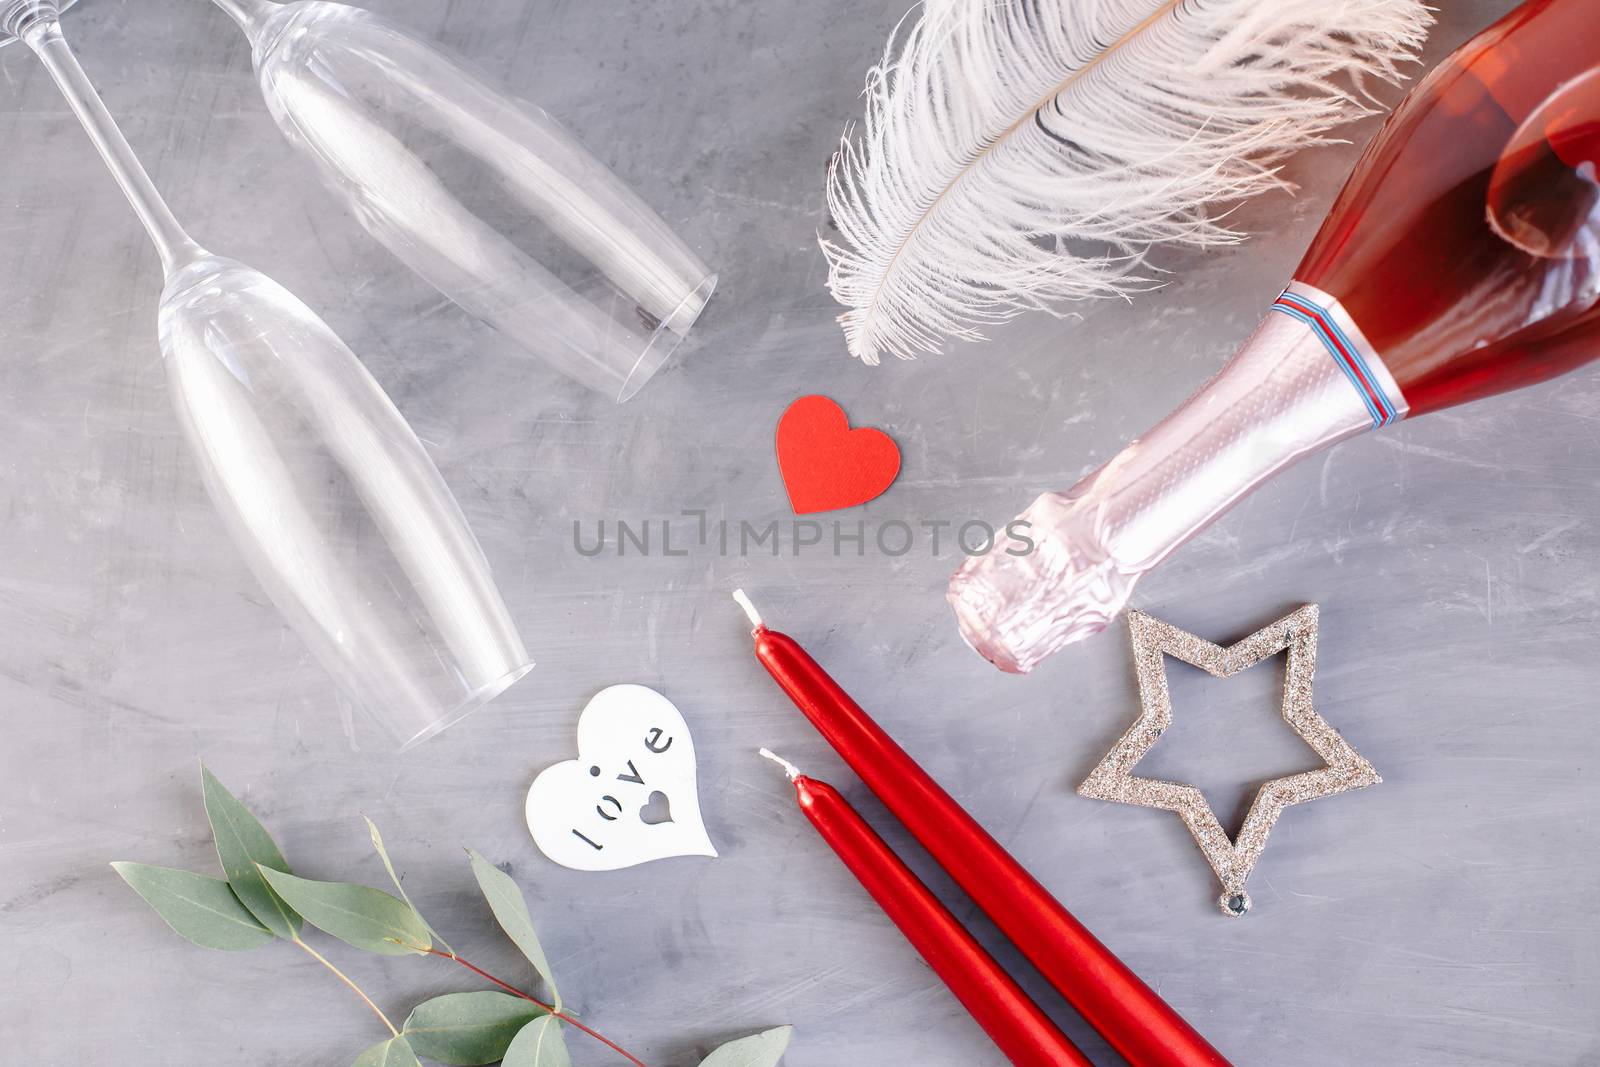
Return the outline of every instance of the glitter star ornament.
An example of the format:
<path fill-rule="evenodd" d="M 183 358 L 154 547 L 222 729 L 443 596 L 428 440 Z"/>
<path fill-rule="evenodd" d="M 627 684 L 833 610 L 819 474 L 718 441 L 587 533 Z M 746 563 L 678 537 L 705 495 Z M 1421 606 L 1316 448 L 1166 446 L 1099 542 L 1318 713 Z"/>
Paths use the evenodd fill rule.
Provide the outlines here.
<path fill-rule="evenodd" d="M 1380 783 L 1378 773 L 1311 706 L 1318 623 L 1318 606 L 1308 604 L 1226 649 L 1138 611 L 1128 613 L 1142 713 L 1078 789 L 1086 797 L 1162 809 L 1180 815 L 1224 887 L 1218 902 L 1226 915 L 1243 916 L 1252 904 L 1244 886 L 1280 814 L 1290 805 Z M 1223 679 L 1285 650 L 1287 654 L 1282 717 L 1324 761 L 1325 767 L 1269 780 L 1260 786 L 1237 838 L 1231 840 L 1200 790 L 1191 785 L 1135 776 L 1131 772 L 1173 720 L 1164 656 L 1171 656 Z"/>

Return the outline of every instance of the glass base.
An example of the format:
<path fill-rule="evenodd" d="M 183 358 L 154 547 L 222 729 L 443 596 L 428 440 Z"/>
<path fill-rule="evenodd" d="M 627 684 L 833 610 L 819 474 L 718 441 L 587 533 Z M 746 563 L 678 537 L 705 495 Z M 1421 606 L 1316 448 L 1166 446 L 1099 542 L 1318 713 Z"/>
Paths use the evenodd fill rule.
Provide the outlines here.
<path fill-rule="evenodd" d="M 625 402 L 635 395 L 654 375 L 684 339 L 704 309 L 717 285 L 718 275 L 713 273 L 707 276 L 656 328 L 646 346 L 626 378 L 616 398 L 618 404 Z M 667 324 L 681 318 L 687 309 L 695 309 L 687 321 L 670 328 Z"/>
<path fill-rule="evenodd" d="M 0 30 L 0 48 L 13 43 L 17 40 L 16 36 Z M 64 12 L 75 4 L 78 0 L 59 0 L 57 7 L 59 12 Z M 10 6 L 0 2 L 0 14 Z"/>
<path fill-rule="evenodd" d="M 408 751 L 458 722 L 472 712 L 492 700 L 531 671 L 535 665 L 531 660 L 484 685 L 466 696 L 461 703 L 402 743 L 399 748 L 400 752 Z"/>

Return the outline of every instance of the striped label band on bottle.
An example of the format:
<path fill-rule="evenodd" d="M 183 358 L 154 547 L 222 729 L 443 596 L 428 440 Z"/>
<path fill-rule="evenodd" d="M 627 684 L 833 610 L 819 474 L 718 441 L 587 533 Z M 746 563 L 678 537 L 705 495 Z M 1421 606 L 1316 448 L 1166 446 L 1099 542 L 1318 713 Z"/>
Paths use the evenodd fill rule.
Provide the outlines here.
<path fill-rule="evenodd" d="M 1272 306 L 1272 310 L 1291 316 L 1309 327 L 1359 394 L 1373 420 L 1374 428 L 1381 428 L 1405 416 L 1408 406 L 1400 390 L 1383 361 L 1339 302 L 1331 296 L 1309 285 L 1297 281 L 1291 283 Z"/>

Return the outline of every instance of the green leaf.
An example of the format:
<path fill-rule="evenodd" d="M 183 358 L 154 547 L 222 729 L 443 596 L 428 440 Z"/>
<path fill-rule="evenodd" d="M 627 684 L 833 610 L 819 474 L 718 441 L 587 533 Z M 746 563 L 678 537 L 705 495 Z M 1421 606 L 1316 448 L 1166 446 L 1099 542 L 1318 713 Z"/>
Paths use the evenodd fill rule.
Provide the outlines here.
<path fill-rule="evenodd" d="M 288 873 L 289 868 L 283 854 L 257 818 L 202 765 L 204 804 L 213 832 L 220 862 L 230 885 L 242 904 L 277 937 L 293 940 L 301 928 L 301 917 L 273 891 L 259 873 L 259 866 Z"/>
<path fill-rule="evenodd" d="M 782 1058 L 790 1042 L 793 1032 L 793 1026 L 781 1026 L 722 1045 L 701 1062 L 700 1067 L 776 1067 Z"/>
<path fill-rule="evenodd" d="M 502 1060 L 518 1031 L 546 1012 L 541 1007 L 529 1001 L 500 992 L 484 991 L 443 995 L 424 1002 L 412 1011 L 403 1028 L 404 1035 L 418 1055 L 455 1067 L 473 1067 Z"/>
<path fill-rule="evenodd" d="M 421 1067 L 420 1062 L 404 1036 L 397 1036 L 365 1050 L 353 1063 L 351 1067 Z"/>
<path fill-rule="evenodd" d="M 261 871 L 271 887 L 312 925 L 357 948 L 385 955 L 422 954 L 432 946 L 427 927 L 410 906 L 382 891 L 355 884 L 309 880 L 263 867 Z"/>
<path fill-rule="evenodd" d="M 369 830 L 369 835 L 373 845 L 402 900 L 410 907 L 419 920 L 427 929 L 432 939 L 453 953 L 453 949 L 431 926 L 411 901 L 400 880 L 385 847 L 382 837 L 376 825 L 370 818 L 363 816 Z"/>
<path fill-rule="evenodd" d="M 117 862 L 110 865 L 178 934 L 203 947 L 226 951 L 241 951 L 255 948 L 273 940 L 274 935 L 245 908 L 226 881 L 192 872 L 128 862 Z"/>
<path fill-rule="evenodd" d="M 499 925 L 529 961 L 550 990 L 556 1011 L 562 1010 L 562 1002 L 546 956 L 538 939 L 523 894 L 513 879 L 469 848 L 468 853 L 473 873 Z"/>
<path fill-rule="evenodd" d="M 572 1067 L 572 1061 L 563 1037 L 560 1023 L 554 1016 L 546 1015 L 528 1024 L 519 1031 L 507 1049 L 501 1067 Z"/>

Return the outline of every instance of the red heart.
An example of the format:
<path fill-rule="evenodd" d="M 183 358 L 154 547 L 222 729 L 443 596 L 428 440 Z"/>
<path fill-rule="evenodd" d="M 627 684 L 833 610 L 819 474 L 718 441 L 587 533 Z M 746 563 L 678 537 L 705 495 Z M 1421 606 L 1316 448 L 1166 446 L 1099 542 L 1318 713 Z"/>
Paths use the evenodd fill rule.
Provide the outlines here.
<path fill-rule="evenodd" d="M 884 492 L 897 476 L 900 465 L 900 452 L 891 437 L 876 428 L 851 428 L 843 408 L 825 396 L 811 394 L 793 402 L 779 420 L 776 436 L 777 461 L 795 514 L 805 514 L 847 508 L 867 502 Z"/>

